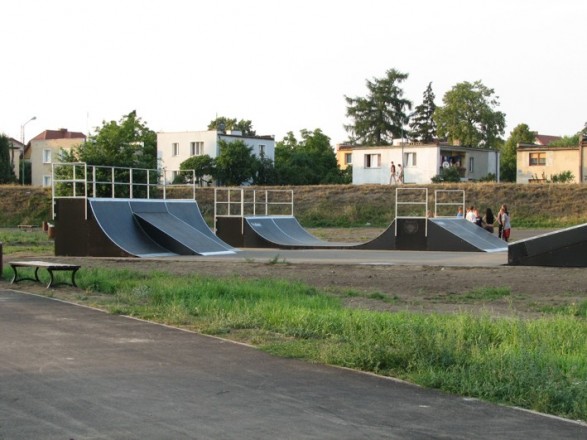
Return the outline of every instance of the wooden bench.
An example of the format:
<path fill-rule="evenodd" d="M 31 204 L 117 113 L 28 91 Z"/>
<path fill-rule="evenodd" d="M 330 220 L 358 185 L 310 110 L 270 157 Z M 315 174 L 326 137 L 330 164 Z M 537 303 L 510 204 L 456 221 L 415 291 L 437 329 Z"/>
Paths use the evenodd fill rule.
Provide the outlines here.
<path fill-rule="evenodd" d="M 18 225 L 18 228 L 22 230 L 27 230 L 31 231 L 36 229 L 38 227 L 35 225 L 31 225 L 22 224 Z"/>
<path fill-rule="evenodd" d="M 75 280 L 75 275 L 81 266 L 68 264 L 44 262 L 42 261 L 15 261 L 9 262 L 14 272 L 14 276 L 11 283 L 17 283 L 20 281 L 27 280 L 41 282 L 38 275 L 39 269 L 44 268 L 48 271 L 50 278 L 47 288 L 59 285 L 70 285 L 74 287 L 77 287 Z M 53 271 L 71 271 L 71 283 L 65 282 L 55 282 Z M 18 273 L 18 268 L 34 268 L 34 278 L 20 275 Z"/>

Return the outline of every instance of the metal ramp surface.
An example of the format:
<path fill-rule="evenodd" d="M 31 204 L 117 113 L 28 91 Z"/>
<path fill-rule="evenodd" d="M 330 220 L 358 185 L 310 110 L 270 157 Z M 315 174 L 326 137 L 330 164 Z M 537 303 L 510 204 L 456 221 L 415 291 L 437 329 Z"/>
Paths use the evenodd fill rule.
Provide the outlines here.
<path fill-rule="evenodd" d="M 133 215 L 143 230 L 158 243 L 164 247 L 180 255 L 211 255 L 234 254 L 234 249 L 213 235 L 204 221 L 200 223 L 192 209 L 198 209 L 194 202 L 191 211 L 185 202 L 143 200 L 141 201 L 129 201 Z M 168 208 L 176 203 L 183 203 L 176 210 L 185 220 L 171 214 Z M 193 225 L 185 221 L 186 220 L 193 221 Z"/>
<path fill-rule="evenodd" d="M 278 247 L 293 248 L 322 248 L 345 247 L 351 247 L 353 244 L 345 243 L 340 243 L 324 241 L 316 237 L 311 234 L 301 226 L 296 218 L 292 216 L 260 216 L 256 217 L 245 217 L 245 229 L 249 229 L 253 233 L 254 237 L 266 242 L 265 244 Z"/>
<path fill-rule="evenodd" d="M 158 244 L 141 229 L 137 226 L 128 200 L 104 199 L 89 199 L 89 204 L 94 218 L 101 230 L 110 241 L 129 255 L 140 257 L 152 257 L 171 256 L 176 255 L 167 249 Z"/>
<path fill-rule="evenodd" d="M 428 250 L 457 251 L 469 251 L 498 252 L 507 251 L 508 247 L 507 243 L 479 226 L 469 221 L 459 218 L 430 218 L 428 225 Z"/>

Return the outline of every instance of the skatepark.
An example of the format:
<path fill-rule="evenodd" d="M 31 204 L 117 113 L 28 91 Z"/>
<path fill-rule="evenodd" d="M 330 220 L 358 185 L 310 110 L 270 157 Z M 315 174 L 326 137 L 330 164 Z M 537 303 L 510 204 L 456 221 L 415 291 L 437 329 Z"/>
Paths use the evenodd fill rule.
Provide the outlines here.
<path fill-rule="evenodd" d="M 39 297 L 15 290 L 0 291 L 0 331 L 6 336 L 0 350 L 4 363 L 2 411 L 0 438 L 105 438 L 373 438 L 390 439 L 451 438 L 580 438 L 585 435 L 585 424 L 445 394 L 377 376 L 269 356 L 244 345 Z M 419 218 L 395 219 L 388 230 L 390 249 L 363 249 L 361 245 L 321 242 L 322 246 L 294 246 L 235 247 L 218 238 L 209 228 L 194 234 L 186 225 L 198 231 L 201 214 L 194 202 L 152 202 L 140 200 L 83 200 L 87 203 L 56 204 L 57 215 L 70 208 L 91 219 L 81 237 L 96 230 L 105 235 L 101 245 L 86 239 L 80 249 L 93 251 L 102 247 L 123 257 L 132 255 L 148 261 L 216 262 L 271 258 L 277 253 L 291 262 L 315 261 L 323 263 L 384 265 L 485 265 L 496 268 L 508 263 L 507 248 L 496 250 L 428 250 L 428 237 L 434 236 L 435 221 Z M 413 234 L 420 249 L 409 250 L 395 238 L 396 229 Z M 295 218 L 289 216 L 285 224 L 297 229 Z M 121 215 L 117 221 L 107 225 L 107 218 Z M 183 239 L 187 231 L 198 238 Z M 469 238 L 457 246 L 471 246 Z M 119 222 L 124 233 L 115 235 Z M 444 241 L 434 237 L 431 245 Z M 442 226 L 441 237 L 449 226 Z M 257 234 L 266 240 L 270 235 Z"/>

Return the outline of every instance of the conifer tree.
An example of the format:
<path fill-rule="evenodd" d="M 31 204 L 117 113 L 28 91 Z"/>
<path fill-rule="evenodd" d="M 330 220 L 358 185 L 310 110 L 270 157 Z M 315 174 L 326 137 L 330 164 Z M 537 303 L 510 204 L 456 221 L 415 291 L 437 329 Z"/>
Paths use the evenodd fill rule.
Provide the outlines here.
<path fill-rule="evenodd" d="M 410 137 L 415 140 L 425 143 L 429 143 L 436 139 L 436 124 L 433 118 L 434 113 L 436 109 L 436 105 L 434 101 L 435 97 L 432 88 L 431 82 L 430 82 L 423 94 L 423 100 L 421 104 L 415 107 L 415 109 L 411 116 L 410 129 Z"/>

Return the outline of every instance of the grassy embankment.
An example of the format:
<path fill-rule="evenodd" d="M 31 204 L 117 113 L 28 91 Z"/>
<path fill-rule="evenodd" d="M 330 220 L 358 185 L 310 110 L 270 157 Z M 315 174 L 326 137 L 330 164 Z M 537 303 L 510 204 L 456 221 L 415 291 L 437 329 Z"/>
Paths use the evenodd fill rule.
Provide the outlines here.
<path fill-rule="evenodd" d="M 548 184 L 526 185 L 485 183 L 439 185 L 418 185 L 417 188 L 428 188 L 428 208 L 433 211 L 435 190 L 465 190 L 467 205 L 476 205 L 483 212 L 488 206 L 496 212 L 502 203 L 507 203 L 511 214 L 513 228 L 542 228 L 565 227 L 587 222 L 587 185 L 569 184 Z M 272 187 L 267 189 L 294 190 L 294 214 L 305 227 L 359 227 L 363 226 L 386 227 L 395 216 L 396 187 L 385 185 L 328 185 L 330 186 Z M 40 224 L 51 219 L 51 195 L 49 189 L 3 185 L 0 189 L 0 227 L 13 227 L 19 224 Z M 214 188 L 197 189 L 196 198 L 207 221 L 211 224 L 214 210 Z M 168 197 L 191 197 L 191 191 L 168 189 Z M 403 188 L 416 188 L 412 184 Z"/>
<path fill-rule="evenodd" d="M 179 277 L 163 273 L 145 273 L 122 270 L 89 269 L 78 272 L 77 281 L 81 289 L 75 300 L 116 313 L 133 316 L 246 342 L 276 355 L 347 367 L 400 378 L 425 386 L 444 390 L 453 393 L 518 406 L 587 422 L 587 302 L 546 311 L 543 317 L 535 319 L 493 317 L 478 314 L 390 313 L 344 308 L 340 297 L 333 297 L 301 283 L 270 279 L 251 281 L 233 278 L 215 279 L 197 276 Z M 0 232 L 0 241 L 5 241 L 5 252 L 47 253 L 43 232 Z M 510 295 L 505 289 L 482 288 L 471 292 L 468 297 L 493 298 Z M 3 272 L 6 280 L 11 274 L 8 266 Z"/>

